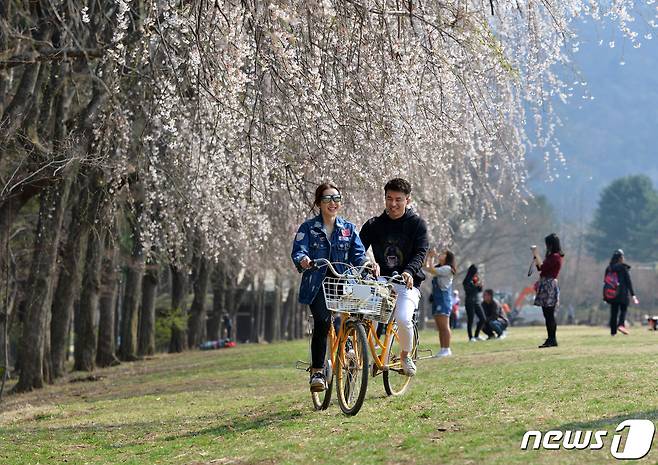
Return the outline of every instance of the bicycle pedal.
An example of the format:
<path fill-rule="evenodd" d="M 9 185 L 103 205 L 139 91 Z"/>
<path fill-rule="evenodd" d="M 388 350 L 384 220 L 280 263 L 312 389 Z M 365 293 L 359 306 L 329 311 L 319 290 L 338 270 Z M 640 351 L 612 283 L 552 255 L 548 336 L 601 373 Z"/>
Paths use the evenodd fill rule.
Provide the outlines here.
<path fill-rule="evenodd" d="M 311 368 L 311 364 L 308 362 L 300 360 L 298 360 L 295 365 L 295 369 L 299 370 L 304 371 L 310 372 Z"/>

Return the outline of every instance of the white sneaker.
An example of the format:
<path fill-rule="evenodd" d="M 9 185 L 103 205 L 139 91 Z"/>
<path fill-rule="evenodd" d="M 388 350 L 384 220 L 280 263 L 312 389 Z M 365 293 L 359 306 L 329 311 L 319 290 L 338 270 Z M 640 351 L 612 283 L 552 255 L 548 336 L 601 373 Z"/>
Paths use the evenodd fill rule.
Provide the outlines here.
<path fill-rule="evenodd" d="M 479 341 L 485 341 L 489 338 L 485 338 L 481 336 L 478 336 L 476 339 Z"/>
<path fill-rule="evenodd" d="M 316 372 L 311 375 L 309 385 L 310 383 L 310 388 L 311 392 L 322 392 L 327 389 L 327 386 L 325 378 L 322 372 Z"/>
<path fill-rule="evenodd" d="M 473 337 L 472 336 L 469 340 L 469 342 L 476 342 L 480 339 Z"/>
<path fill-rule="evenodd" d="M 507 336 L 506 331 L 504 331 L 499 335 L 498 339 L 505 339 Z"/>
<path fill-rule="evenodd" d="M 416 367 L 413 361 L 410 356 L 407 356 L 401 360 L 402 370 L 403 368 L 403 373 L 408 376 L 411 377 L 415 376 L 416 372 Z"/>
<path fill-rule="evenodd" d="M 452 356 L 452 352 L 450 348 L 441 348 L 441 349 L 438 353 L 433 356 L 435 358 L 442 358 Z"/>

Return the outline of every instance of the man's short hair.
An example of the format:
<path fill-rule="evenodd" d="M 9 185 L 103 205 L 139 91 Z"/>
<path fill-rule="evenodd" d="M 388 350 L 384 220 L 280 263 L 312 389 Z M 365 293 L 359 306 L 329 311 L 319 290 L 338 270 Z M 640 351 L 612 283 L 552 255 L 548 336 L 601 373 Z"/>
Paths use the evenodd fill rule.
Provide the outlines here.
<path fill-rule="evenodd" d="M 388 181 L 384 187 L 385 194 L 390 191 L 401 192 L 408 196 L 411 192 L 411 184 L 406 180 L 402 178 L 395 178 Z"/>
<path fill-rule="evenodd" d="M 494 295 L 494 291 L 491 289 L 486 289 L 485 291 L 484 289 L 484 294 L 488 294 L 493 297 Z"/>

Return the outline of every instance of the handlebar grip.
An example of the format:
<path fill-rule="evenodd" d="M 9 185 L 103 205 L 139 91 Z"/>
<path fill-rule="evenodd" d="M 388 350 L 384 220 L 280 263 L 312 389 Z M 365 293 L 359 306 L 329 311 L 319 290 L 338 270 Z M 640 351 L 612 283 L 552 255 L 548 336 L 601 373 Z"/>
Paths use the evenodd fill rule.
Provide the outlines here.
<path fill-rule="evenodd" d="M 310 266 L 307 270 L 314 270 L 318 268 L 320 267 L 318 266 L 331 266 L 331 263 L 327 260 L 323 258 L 319 258 L 317 259 L 311 259 L 310 262 Z"/>

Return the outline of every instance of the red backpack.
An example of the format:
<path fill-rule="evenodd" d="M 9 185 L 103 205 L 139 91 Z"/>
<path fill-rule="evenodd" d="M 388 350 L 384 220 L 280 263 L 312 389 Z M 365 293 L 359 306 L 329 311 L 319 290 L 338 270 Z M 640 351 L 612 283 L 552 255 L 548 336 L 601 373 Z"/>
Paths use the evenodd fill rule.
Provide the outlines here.
<path fill-rule="evenodd" d="M 607 270 L 604 278 L 603 295 L 603 300 L 607 302 L 611 302 L 615 300 L 618 296 L 619 292 L 619 278 L 617 272 L 610 270 Z"/>

